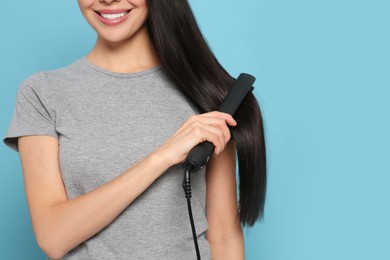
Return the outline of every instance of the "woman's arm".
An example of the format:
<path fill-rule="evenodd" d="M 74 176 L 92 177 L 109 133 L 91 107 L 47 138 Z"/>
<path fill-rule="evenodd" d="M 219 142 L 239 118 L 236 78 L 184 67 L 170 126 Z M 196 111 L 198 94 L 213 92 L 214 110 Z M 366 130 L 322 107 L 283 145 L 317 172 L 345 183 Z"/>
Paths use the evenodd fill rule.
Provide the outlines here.
<path fill-rule="evenodd" d="M 244 259 L 244 239 L 241 226 L 238 215 L 236 188 L 236 147 L 233 139 L 226 146 L 222 153 L 215 157 L 213 156 L 207 164 L 206 173 L 207 192 L 206 199 L 206 204 L 207 218 L 209 226 L 206 236 L 211 248 L 212 260 L 227 260 L 232 259 L 237 260 Z"/>
<path fill-rule="evenodd" d="M 73 199 L 67 200 L 65 188 L 61 178 L 58 160 L 58 140 L 48 136 L 26 136 L 19 138 L 19 149 L 22 165 L 27 199 L 34 231 L 38 244 L 47 255 L 55 259 L 60 258 L 73 248 L 98 232 L 112 221 L 134 200 L 156 180 L 170 165 L 158 155 L 152 154 L 134 165 L 121 175 L 90 192 Z"/>

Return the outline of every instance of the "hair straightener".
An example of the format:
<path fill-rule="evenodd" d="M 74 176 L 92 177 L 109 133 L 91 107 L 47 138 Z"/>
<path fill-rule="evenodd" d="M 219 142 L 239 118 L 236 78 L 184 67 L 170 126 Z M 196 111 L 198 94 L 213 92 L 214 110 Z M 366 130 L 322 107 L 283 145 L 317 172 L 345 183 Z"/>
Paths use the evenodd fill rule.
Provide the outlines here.
<path fill-rule="evenodd" d="M 188 209 L 191 225 L 197 258 L 199 260 L 201 259 L 200 256 L 196 233 L 192 214 L 191 203 L 191 181 L 190 177 L 191 173 L 194 173 L 203 168 L 207 163 L 215 147 L 211 142 L 206 141 L 192 148 L 184 162 L 184 178 L 182 184 L 187 200 Z M 218 109 L 218 111 L 227 113 L 233 116 L 240 105 L 248 93 L 254 89 L 253 84 L 255 81 L 255 77 L 249 74 L 241 73 L 234 83 Z"/>

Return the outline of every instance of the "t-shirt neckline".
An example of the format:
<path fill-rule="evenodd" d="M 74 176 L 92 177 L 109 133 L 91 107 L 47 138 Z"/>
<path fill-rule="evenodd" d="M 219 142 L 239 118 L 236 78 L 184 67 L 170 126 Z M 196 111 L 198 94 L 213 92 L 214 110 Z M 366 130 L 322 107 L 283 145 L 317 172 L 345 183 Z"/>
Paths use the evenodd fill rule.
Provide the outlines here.
<path fill-rule="evenodd" d="M 159 65 L 155 67 L 145 70 L 137 72 L 129 73 L 122 73 L 110 71 L 101 67 L 98 66 L 90 62 L 86 57 L 83 57 L 79 60 L 83 63 L 92 69 L 96 71 L 107 75 L 110 76 L 122 78 L 126 78 L 137 77 L 143 76 L 154 72 L 157 71 L 161 70 L 163 67 L 162 65 Z"/>

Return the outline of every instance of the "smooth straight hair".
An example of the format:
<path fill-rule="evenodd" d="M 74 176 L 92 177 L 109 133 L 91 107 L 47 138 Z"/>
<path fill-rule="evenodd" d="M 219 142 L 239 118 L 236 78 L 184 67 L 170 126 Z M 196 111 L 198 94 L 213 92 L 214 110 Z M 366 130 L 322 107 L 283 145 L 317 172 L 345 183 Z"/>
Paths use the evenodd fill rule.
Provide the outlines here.
<path fill-rule="evenodd" d="M 217 110 L 235 80 L 220 64 L 208 46 L 204 39 L 187 0 L 148 0 L 149 16 L 147 24 L 150 36 L 153 42 L 160 60 L 163 66 L 186 97 L 203 113 Z M 256 221 L 263 219 L 266 193 L 266 151 L 262 115 L 259 105 L 253 93 L 249 93 L 240 106 L 234 116 L 238 126 L 230 128 L 232 137 L 236 141 L 239 172 L 239 191 L 238 212 L 240 220 L 243 226 L 253 226 Z"/>

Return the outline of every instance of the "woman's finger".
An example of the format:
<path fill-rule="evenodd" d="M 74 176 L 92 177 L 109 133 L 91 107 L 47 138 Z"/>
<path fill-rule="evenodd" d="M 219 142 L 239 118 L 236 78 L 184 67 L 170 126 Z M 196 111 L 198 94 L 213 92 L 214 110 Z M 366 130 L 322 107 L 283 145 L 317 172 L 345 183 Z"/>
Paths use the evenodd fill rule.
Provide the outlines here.
<path fill-rule="evenodd" d="M 190 133 L 193 137 L 193 138 L 198 140 L 198 144 L 207 141 L 211 142 L 215 146 L 214 153 L 214 154 L 218 155 L 223 149 L 225 145 L 224 139 L 223 132 L 218 129 L 211 127 L 204 128 L 204 125 L 192 125 L 192 127 Z"/>
<path fill-rule="evenodd" d="M 199 115 L 199 116 L 204 117 L 215 117 L 220 118 L 226 120 L 226 121 L 229 125 L 236 126 L 237 124 L 236 120 L 230 115 L 230 114 L 218 111 L 211 111 L 211 112 L 200 114 Z"/>
<path fill-rule="evenodd" d="M 220 127 L 223 132 L 224 130 L 225 142 L 226 142 L 230 140 L 230 130 L 227 126 L 226 121 L 227 120 L 222 117 L 213 117 L 209 115 L 207 116 L 200 116 L 206 114 L 202 114 L 200 115 L 192 115 L 177 131 L 173 136 L 174 136 L 182 131 L 190 125 L 195 123 L 198 122 L 206 125 L 214 125 Z M 233 125 L 234 127 L 236 124 L 235 119 Z"/>
<path fill-rule="evenodd" d="M 227 125 L 225 120 L 220 118 L 212 117 L 197 117 L 195 121 L 191 122 L 188 126 L 192 126 L 201 125 L 205 128 L 208 128 L 209 126 L 216 127 L 216 128 L 212 130 L 215 134 L 218 134 L 217 130 L 218 131 L 222 131 L 223 133 L 223 142 L 224 144 L 228 142 L 229 141 L 231 136 L 230 131 L 230 130 Z"/>

